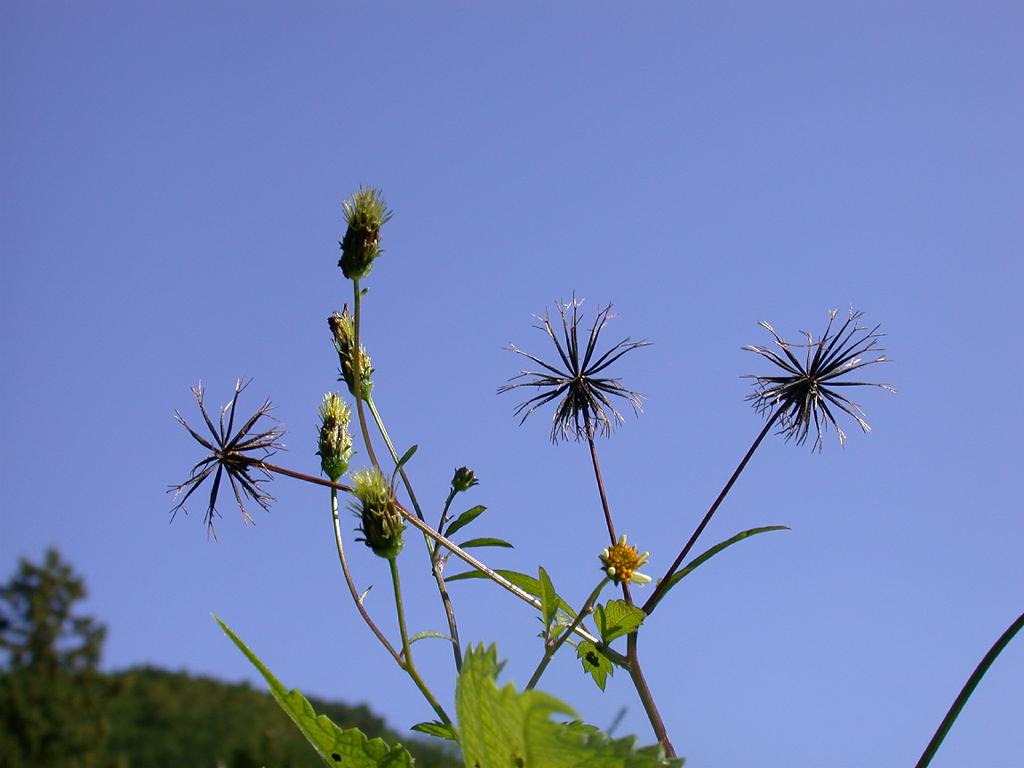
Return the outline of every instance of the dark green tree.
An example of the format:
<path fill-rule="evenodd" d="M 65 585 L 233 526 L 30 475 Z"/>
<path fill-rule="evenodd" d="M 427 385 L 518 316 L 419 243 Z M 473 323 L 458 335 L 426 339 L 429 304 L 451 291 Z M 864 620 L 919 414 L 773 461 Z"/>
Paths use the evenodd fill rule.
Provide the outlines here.
<path fill-rule="evenodd" d="M 65 768 L 89 768 L 102 765 L 108 727 L 102 710 L 107 684 L 97 671 L 106 629 L 91 618 L 75 613 L 76 604 L 86 596 L 85 584 L 54 549 L 49 549 L 41 566 L 22 558 L 17 572 L 0 590 L 0 650 L 3 668 L 0 677 L 0 766 L 8 768 L 61 766 Z"/>

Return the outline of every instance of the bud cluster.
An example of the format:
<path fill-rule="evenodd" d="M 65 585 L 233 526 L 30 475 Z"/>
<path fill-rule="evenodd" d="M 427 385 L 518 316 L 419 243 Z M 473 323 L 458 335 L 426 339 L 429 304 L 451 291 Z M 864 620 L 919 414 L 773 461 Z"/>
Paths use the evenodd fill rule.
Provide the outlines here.
<path fill-rule="evenodd" d="M 341 313 L 335 312 L 327 319 L 339 359 L 341 375 L 353 397 L 356 397 L 354 356 L 355 342 L 355 327 L 354 318 L 346 306 Z M 359 347 L 359 374 L 361 382 L 360 392 L 363 400 L 368 402 L 373 386 L 372 377 L 373 371 L 372 362 L 363 345 Z"/>
<path fill-rule="evenodd" d="M 332 392 L 326 394 L 318 409 L 321 424 L 319 433 L 318 454 L 321 458 L 321 468 L 325 475 L 334 483 L 346 473 L 353 450 L 349 426 L 351 411 L 340 396 Z"/>
<path fill-rule="evenodd" d="M 343 203 L 343 210 L 348 227 L 340 244 L 342 252 L 339 265 L 347 279 L 359 279 L 369 274 L 373 262 L 380 254 L 380 228 L 392 217 L 378 189 L 363 187 L 356 191 L 351 198 Z"/>
<path fill-rule="evenodd" d="M 352 478 L 353 484 L 353 493 L 358 501 L 350 506 L 361 520 L 360 530 L 363 534 L 363 541 L 376 555 L 390 560 L 398 555 L 403 546 L 403 533 L 405 524 L 394 497 L 393 490 L 380 470 L 375 467 L 354 474 Z"/>

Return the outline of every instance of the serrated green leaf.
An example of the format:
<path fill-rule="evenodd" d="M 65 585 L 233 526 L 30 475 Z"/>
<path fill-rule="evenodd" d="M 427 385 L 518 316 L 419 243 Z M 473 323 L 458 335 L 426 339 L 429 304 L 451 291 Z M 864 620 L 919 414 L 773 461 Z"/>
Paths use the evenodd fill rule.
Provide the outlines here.
<path fill-rule="evenodd" d="M 445 533 L 446 537 L 450 538 L 452 534 L 467 525 L 474 520 L 488 508 L 482 505 L 476 505 L 463 513 L 449 525 Z"/>
<path fill-rule="evenodd" d="M 412 726 L 411 730 L 416 731 L 439 738 L 450 740 L 457 741 L 455 733 L 451 727 L 438 721 L 422 722 Z"/>
<path fill-rule="evenodd" d="M 598 605 L 595 610 L 595 620 L 602 639 L 606 644 L 617 638 L 632 632 L 641 624 L 646 616 L 643 610 L 627 603 L 623 600 L 610 600 L 604 606 Z"/>
<path fill-rule="evenodd" d="M 539 567 L 538 571 L 541 590 L 540 596 L 542 604 L 541 612 L 545 629 L 549 628 L 555 619 L 558 609 L 558 596 L 551 580 L 546 571 L 543 567 Z"/>
<path fill-rule="evenodd" d="M 452 643 L 452 638 L 449 636 L 437 631 L 426 630 L 424 631 L 418 632 L 409 638 L 409 645 L 421 639 L 432 638 L 442 639 Z"/>
<path fill-rule="evenodd" d="M 513 548 L 513 545 L 503 539 L 483 537 L 484 538 L 474 538 L 458 545 L 463 549 L 475 547 L 486 547 L 491 546 Z"/>
<path fill-rule="evenodd" d="M 540 582 L 536 579 L 523 573 L 502 569 L 495 569 L 495 572 L 516 586 L 537 598 L 542 599 Z M 472 570 L 446 577 L 446 582 L 481 578 L 485 579 L 489 578 L 484 572 L 476 570 Z M 558 608 L 570 616 L 575 617 L 576 613 L 564 599 L 558 596 Z"/>
<path fill-rule="evenodd" d="M 659 745 L 634 750 L 634 737 L 614 740 L 592 727 L 576 723 L 559 723 L 551 720 L 552 715 L 575 716 L 571 707 L 556 698 L 536 690 L 519 693 L 510 682 L 499 689 L 496 678 L 500 669 L 495 646 L 485 649 L 481 645 L 468 650 L 456 687 L 456 706 L 459 724 L 460 743 L 467 768 L 494 768 L 678 768 L 683 764 L 681 759 L 666 760 Z"/>
<path fill-rule="evenodd" d="M 607 675 L 614 673 L 614 664 L 599 650 L 595 644 L 589 641 L 583 640 L 577 644 L 577 656 L 581 661 L 584 671 L 591 675 L 598 687 L 603 691 L 605 687 Z"/>
<path fill-rule="evenodd" d="M 657 600 L 649 607 L 650 612 L 676 584 L 695 569 L 715 555 L 734 544 L 756 534 L 780 530 L 790 530 L 788 526 L 776 525 L 749 529 L 736 534 L 728 539 L 715 545 L 700 555 L 674 574 L 670 579 L 668 584 Z"/>
<path fill-rule="evenodd" d="M 389 746 L 380 738 L 369 739 L 356 728 L 343 730 L 324 715 L 318 716 L 312 706 L 298 690 L 288 691 L 259 659 L 223 621 L 213 616 L 221 628 L 257 669 L 266 681 L 273 697 L 306 738 L 326 765 L 341 768 L 411 768 L 414 762 L 411 754 L 400 745 Z"/>

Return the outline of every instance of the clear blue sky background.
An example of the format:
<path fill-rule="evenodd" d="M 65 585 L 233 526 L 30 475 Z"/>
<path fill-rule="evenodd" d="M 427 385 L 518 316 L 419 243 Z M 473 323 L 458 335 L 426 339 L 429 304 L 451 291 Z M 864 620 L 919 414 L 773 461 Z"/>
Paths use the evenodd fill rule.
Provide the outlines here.
<path fill-rule="evenodd" d="M 325 493 L 295 482 L 275 481 L 276 507 L 248 530 L 227 504 L 217 543 L 205 540 L 201 504 L 169 526 L 167 484 L 181 480 L 199 453 L 170 415 L 195 413 L 188 387 L 202 376 L 216 405 L 226 399 L 235 376 L 254 377 L 245 406 L 272 395 L 291 450 L 280 462 L 316 472 L 314 408 L 337 374 L 324 318 L 350 296 L 335 264 L 343 228 L 339 203 L 362 182 L 380 186 L 396 213 L 370 281 L 364 334 L 378 370 L 377 400 L 399 444 L 421 446 L 409 469 L 425 503 L 436 515 L 454 466 L 470 463 L 484 480 L 465 501 L 491 507 L 475 528 L 518 544 L 487 556 L 495 567 L 548 568 L 561 592 L 580 602 L 593 583 L 604 534 L 585 447 L 548 444 L 546 414 L 519 428 L 495 388 L 519 369 L 505 342 L 549 353 L 530 316 L 575 290 L 592 307 L 611 300 L 619 314 L 607 336 L 649 337 L 656 345 L 625 359 L 616 372 L 649 397 L 647 411 L 600 445 L 618 525 L 664 569 L 760 427 L 741 374 L 767 369 L 741 345 L 767 342 L 761 318 L 786 332 L 822 329 L 829 307 L 862 309 L 885 329 L 893 364 L 870 371 L 900 392 L 858 391 L 875 432 L 865 437 L 851 423 L 845 451 L 831 438 L 820 456 L 774 438 L 763 446 L 707 533 L 707 545 L 749 526 L 781 523 L 794 530 L 749 540 L 695 573 L 649 623 L 641 651 L 675 743 L 693 766 L 911 766 L 972 667 L 1024 605 L 1020 487 L 1022 218 L 1024 158 L 1024 16 L 1018 3 L 748 3 L 550 4 L 178 3 L 5 3 L 0 26 L 3 414 L 0 574 L 54 544 L 87 578 L 90 611 L 110 625 L 105 667 L 150 663 L 233 679 L 255 678 L 208 616 L 223 615 L 286 682 L 315 695 L 367 702 L 402 729 L 432 714 L 360 624 L 337 572 Z M 934 765 L 1008 767 L 1024 760 L 1024 642 L 1017 640 L 981 685 Z M 481 582 L 453 584 L 464 639 L 499 643 L 509 678 L 522 685 L 541 653 L 530 609 Z M 621 705 L 630 707 L 623 728 L 653 739 L 624 673 L 601 695 L 567 653 L 545 679 L 593 723 L 607 726 Z M 415 540 L 402 563 L 416 629 L 443 625 Z M 357 551 L 353 562 L 372 609 L 392 632 L 384 565 Z M 450 697 L 450 654 L 441 642 L 417 645 L 428 677 Z"/>

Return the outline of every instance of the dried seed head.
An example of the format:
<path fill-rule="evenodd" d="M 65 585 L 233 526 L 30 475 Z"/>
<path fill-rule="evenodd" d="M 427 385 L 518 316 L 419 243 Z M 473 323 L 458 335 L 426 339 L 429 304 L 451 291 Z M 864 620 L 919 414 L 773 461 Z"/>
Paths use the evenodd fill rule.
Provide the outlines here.
<path fill-rule="evenodd" d="M 201 382 L 192 390 L 210 437 L 205 438 L 192 428 L 178 412 L 174 417 L 209 454 L 195 464 L 186 480 L 169 488 L 178 500 L 171 512 L 172 518 L 208 477 L 213 477 L 205 518 L 208 534 L 214 537 L 214 518 L 219 515 L 216 505 L 223 476 L 227 476 L 244 522 L 248 524 L 254 521 L 244 505 L 243 496 L 252 499 L 267 511 L 274 498 L 260 487 L 272 477 L 260 463 L 282 447 L 280 440 L 284 432 L 269 413 L 271 409 L 270 399 L 266 400 L 255 413 L 243 421 L 237 431 L 232 434 L 236 420 L 238 398 L 247 385 L 239 378 L 235 384 L 233 398 L 221 408 L 219 425 L 215 426 L 205 407 L 203 386 Z M 274 423 L 269 426 L 260 422 L 265 418 Z"/>
<path fill-rule="evenodd" d="M 642 585 L 648 583 L 652 580 L 649 576 L 638 572 L 638 569 L 647 563 L 649 559 L 649 552 L 638 553 L 634 547 L 627 544 L 627 539 L 624 533 L 613 546 L 604 549 L 599 555 L 603 569 L 608 577 L 612 579 L 617 583 L 627 582 Z"/>
<path fill-rule="evenodd" d="M 340 370 L 340 380 L 344 380 L 352 396 L 356 397 L 354 360 L 355 332 L 354 317 L 346 306 L 341 313 L 335 312 L 327 319 L 332 333 L 333 342 L 339 358 Z M 359 365 L 359 375 L 362 383 L 361 390 L 363 400 L 368 402 L 373 386 L 372 375 L 374 371 L 371 360 L 364 346 L 360 344 Z"/>
<path fill-rule="evenodd" d="M 571 436 L 577 439 L 592 438 L 597 434 L 610 435 L 614 427 L 623 422 L 623 417 L 612 404 L 611 397 L 626 399 L 636 414 L 642 410 L 643 395 L 622 386 L 620 379 L 600 375 L 607 368 L 630 351 L 650 345 L 646 340 L 635 341 L 625 338 L 601 354 L 595 351 L 601 331 L 612 317 L 610 305 L 599 310 L 585 342 L 581 347 L 578 331 L 582 301 L 574 297 L 569 304 L 557 303 L 561 324 L 561 333 L 557 334 L 548 315 L 537 317 L 541 324 L 537 328 L 545 333 L 555 345 L 559 362 L 549 363 L 510 344 L 507 349 L 536 363 L 542 370 L 522 371 L 497 390 L 499 394 L 523 387 L 532 387 L 538 392 L 518 405 L 513 412 L 523 421 L 538 408 L 554 400 L 558 400 L 552 420 L 551 438 L 553 443 Z"/>
<path fill-rule="evenodd" d="M 354 495 L 359 502 L 350 505 L 361 521 L 362 540 L 378 556 L 391 560 L 398 555 L 403 546 L 403 533 L 405 524 L 394 497 L 393 490 L 379 469 L 375 467 L 354 474 L 352 478 Z"/>
<path fill-rule="evenodd" d="M 820 451 L 823 445 L 823 435 L 830 423 L 835 429 L 841 446 L 845 443 L 846 433 L 839 425 L 833 412 L 833 407 L 850 415 L 866 434 L 870 429 L 859 406 L 838 392 L 836 388 L 871 386 L 895 392 L 889 385 L 862 381 L 843 381 L 840 377 L 866 366 L 889 361 L 878 346 L 878 341 L 884 334 L 879 331 L 879 325 L 870 328 L 858 324 L 864 313 L 851 311 L 837 331 L 831 330 L 838 311 L 830 310 L 828 323 L 824 332 L 817 341 L 809 332 L 804 332 L 805 343 L 795 343 L 784 341 L 767 321 L 759 323 L 774 337 L 774 348 L 749 345 L 743 348 L 764 357 L 781 369 L 782 375 L 747 375 L 754 380 L 755 391 L 746 398 L 760 414 L 780 412 L 782 427 L 779 433 L 801 445 L 805 442 L 813 425 L 816 433 L 813 448 Z M 805 350 L 803 361 L 793 352 L 801 348 Z M 863 359 L 869 352 L 872 357 Z"/>
<path fill-rule="evenodd" d="M 337 482 L 347 471 L 352 452 L 352 440 L 349 430 L 350 410 L 341 397 L 334 393 L 326 393 L 318 411 L 321 423 L 318 444 L 318 454 L 321 458 L 321 469 L 332 482 Z"/>
<path fill-rule="evenodd" d="M 381 254 L 380 243 L 380 229 L 392 216 L 378 189 L 362 187 L 349 199 L 342 203 L 347 226 L 346 232 L 340 244 L 343 253 L 338 263 L 347 279 L 360 279 L 369 274 L 374 260 Z"/>

